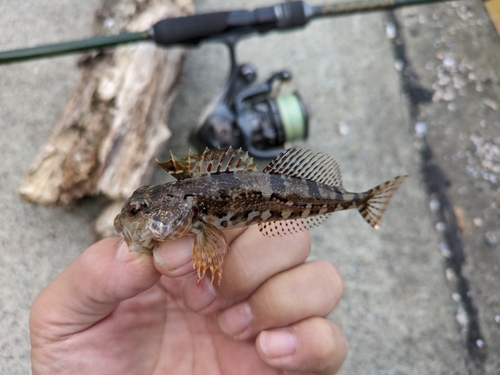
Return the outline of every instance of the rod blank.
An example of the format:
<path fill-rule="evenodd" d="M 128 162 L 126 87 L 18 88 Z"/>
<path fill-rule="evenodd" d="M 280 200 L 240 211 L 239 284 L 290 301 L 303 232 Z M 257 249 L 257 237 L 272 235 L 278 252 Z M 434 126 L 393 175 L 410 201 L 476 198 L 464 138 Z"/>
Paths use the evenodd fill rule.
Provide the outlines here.
<path fill-rule="evenodd" d="M 121 44 L 149 40 L 164 46 L 176 44 L 187 45 L 193 45 L 205 40 L 216 40 L 228 35 L 241 36 L 252 33 L 262 33 L 275 29 L 289 29 L 304 26 L 313 18 L 323 17 L 396 8 L 401 6 L 432 3 L 444 0 L 357 0 L 349 2 L 336 3 L 320 6 L 312 6 L 302 1 L 295 1 L 282 3 L 271 6 L 257 8 L 251 11 L 245 10 L 238 10 L 198 14 L 182 17 L 165 19 L 158 22 L 149 29 L 143 32 L 130 33 L 108 36 L 100 36 L 81 40 L 45 45 L 29 48 L 0 52 L 0 64 L 10 63 L 20 61 L 110 47 Z"/>

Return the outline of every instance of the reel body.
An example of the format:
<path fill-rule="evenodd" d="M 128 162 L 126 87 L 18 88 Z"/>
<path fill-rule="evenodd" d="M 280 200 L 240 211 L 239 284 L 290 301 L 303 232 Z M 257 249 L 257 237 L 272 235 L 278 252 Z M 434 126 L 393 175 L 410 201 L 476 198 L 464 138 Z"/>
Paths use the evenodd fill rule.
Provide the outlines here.
<path fill-rule="evenodd" d="M 235 55 L 235 45 L 238 39 L 238 35 L 231 37 L 225 37 L 224 41 L 230 50 L 231 62 L 230 74 L 223 89 L 205 109 L 201 117 L 200 124 L 191 136 L 191 140 L 200 148 L 226 148 L 230 146 L 247 150 L 254 156 L 260 158 L 272 158 L 284 150 L 284 143 L 306 138 L 308 133 L 309 112 L 305 103 L 298 93 L 273 96 L 274 86 L 292 79 L 292 75 L 287 69 L 273 74 L 265 81 L 260 84 L 255 84 L 257 73 L 254 67 L 249 64 L 238 64 Z"/>

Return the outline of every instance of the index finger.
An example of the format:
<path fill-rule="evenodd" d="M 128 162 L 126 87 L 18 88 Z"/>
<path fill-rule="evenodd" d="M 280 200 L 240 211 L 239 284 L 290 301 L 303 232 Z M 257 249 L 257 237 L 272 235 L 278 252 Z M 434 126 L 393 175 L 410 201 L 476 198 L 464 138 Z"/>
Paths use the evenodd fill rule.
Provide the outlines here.
<path fill-rule="evenodd" d="M 194 242 L 194 237 L 191 235 L 187 235 L 172 241 L 166 241 L 159 243 L 158 247 L 153 252 L 155 262 L 155 266 L 159 272 L 168 277 L 178 277 L 188 275 L 196 272 L 193 267 L 192 257 Z M 241 228 L 237 229 L 227 230 L 223 232 L 229 245 L 230 244 L 243 233 L 245 232 L 247 228 Z"/>

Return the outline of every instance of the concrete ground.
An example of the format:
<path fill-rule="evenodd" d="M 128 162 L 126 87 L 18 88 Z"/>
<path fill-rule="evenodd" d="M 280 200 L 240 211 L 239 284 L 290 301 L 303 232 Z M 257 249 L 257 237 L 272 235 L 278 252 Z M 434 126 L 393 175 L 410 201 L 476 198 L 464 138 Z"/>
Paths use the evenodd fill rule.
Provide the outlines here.
<path fill-rule="evenodd" d="M 456 2 L 409 8 L 392 13 L 381 12 L 314 21 L 303 30 L 249 38 L 239 44 L 239 61 L 254 63 L 262 80 L 271 72 L 288 67 L 294 74 L 294 80 L 281 91 L 298 90 L 308 102 L 312 116 L 309 139 L 299 144 L 334 155 L 342 168 L 346 189 L 362 191 L 399 174 L 411 175 L 394 198 L 378 232 L 364 223 L 356 212 L 337 213 L 320 227 L 313 230 L 313 256 L 333 262 L 345 279 L 345 296 L 331 318 L 341 323 L 349 339 L 350 353 L 340 374 L 500 374 L 500 192 L 500 40 L 492 29 L 480 3 Z M 0 66 L 0 353 L 0 374 L 30 374 L 28 322 L 30 303 L 39 291 L 94 240 L 88 223 L 98 214 L 99 202 L 90 198 L 68 207 L 38 207 L 20 200 L 17 190 L 40 147 L 48 137 L 78 78 L 77 55 L 9 65 Z M 101 0 L 79 2 L 74 0 L 28 1 L 5 0 L 0 3 L 0 50 L 84 37 L 90 34 L 93 12 Z M 190 50 L 186 58 L 184 83 L 172 110 L 169 125 L 174 135 L 169 146 L 178 155 L 186 153 L 188 132 L 196 124 L 199 112 L 223 84 L 228 67 L 227 53 L 222 45 L 209 44 Z M 220 1 L 201 0 L 194 2 L 199 11 L 219 9 Z M 274 2 L 247 1 L 248 8 Z M 224 2 L 225 9 L 241 6 L 233 0 Z M 160 170 L 153 178 L 158 183 L 165 178 Z"/>

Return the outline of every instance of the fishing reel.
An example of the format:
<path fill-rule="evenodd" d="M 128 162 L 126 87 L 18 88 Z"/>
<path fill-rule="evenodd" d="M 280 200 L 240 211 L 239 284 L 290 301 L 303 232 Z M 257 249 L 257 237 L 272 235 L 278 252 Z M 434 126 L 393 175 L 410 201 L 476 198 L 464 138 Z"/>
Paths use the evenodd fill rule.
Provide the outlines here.
<path fill-rule="evenodd" d="M 222 90 L 204 110 L 201 116 L 200 124 L 191 136 L 191 141 L 200 148 L 215 148 L 220 147 L 224 149 L 230 146 L 237 148 L 241 147 L 249 152 L 253 156 L 260 158 L 273 158 L 284 150 L 284 144 L 291 141 L 305 139 L 308 134 L 309 113 L 306 104 L 297 92 L 281 95 L 274 95 L 275 87 L 284 82 L 291 80 L 292 75 L 287 69 L 273 74 L 264 82 L 256 85 L 257 73 L 254 67 L 249 64 L 238 64 L 236 59 L 235 48 L 237 37 L 226 37 L 222 39 L 229 48 L 231 61 L 229 76 Z"/>

